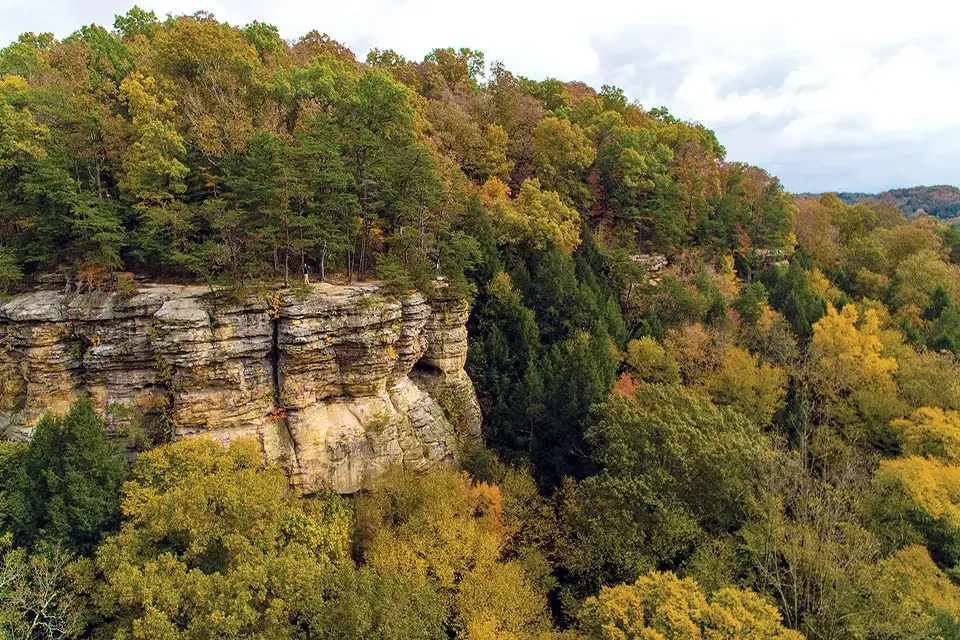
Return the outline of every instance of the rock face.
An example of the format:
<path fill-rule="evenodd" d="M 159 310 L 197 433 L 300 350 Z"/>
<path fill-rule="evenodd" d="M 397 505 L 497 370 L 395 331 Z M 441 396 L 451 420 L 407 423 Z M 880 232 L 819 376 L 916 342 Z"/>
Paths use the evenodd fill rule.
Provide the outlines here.
<path fill-rule="evenodd" d="M 224 301 L 201 287 L 146 285 L 130 298 L 107 292 L 76 295 L 41 290 L 15 297 L 0 309 L 0 425 L 11 438 L 28 439 L 36 422 L 45 412 L 64 413 L 80 393 L 88 393 L 105 416 L 112 434 L 121 437 L 141 427 L 155 439 L 209 437 L 225 442 L 241 437 L 257 438 L 267 460 L 285 465 L 293 484 L 310 493 L 327 488 L 344 493 L 356 491 L 369 479 L 393 463 L 420 470 L 456 459 L 459 442 L 480 438 L 480 413 L 471 381 L 465 373 L 467 303 L 452 299 L 429 300 L 417 293 L 399 299 L 383 295 L 376 283 L 339 287 L 320 283 L 307 289 L 238 301 Z"/>

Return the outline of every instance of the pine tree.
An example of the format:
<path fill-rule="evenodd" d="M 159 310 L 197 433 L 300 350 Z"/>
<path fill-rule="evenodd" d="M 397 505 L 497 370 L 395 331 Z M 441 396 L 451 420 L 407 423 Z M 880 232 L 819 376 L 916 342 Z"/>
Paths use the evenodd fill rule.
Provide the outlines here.
<path fill-rule="evenodd" d="M 58 418 L 48 414 L 39 423 L 23 459 L 22 470 L 11 499 L 15 506 L 13 529 L 18 544 L 31 545 L 40 540 L 58 542 L 81 553 L 86 553 L 119 526 L 120 488 L 126 472 L 126 465 L 109 444 L 103 421 L 97 415 L 89 399 L 81 398 L 64 418 Z"/>

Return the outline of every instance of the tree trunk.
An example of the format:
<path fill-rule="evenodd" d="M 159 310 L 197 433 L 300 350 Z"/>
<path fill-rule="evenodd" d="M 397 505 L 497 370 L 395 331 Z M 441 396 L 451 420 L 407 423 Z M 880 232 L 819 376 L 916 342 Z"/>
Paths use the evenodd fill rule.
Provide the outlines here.
<path fill-rule="evenodd" d="M 321 282 L 325 282 L 325 260 L 327 249 L 327 240 L 324 240 L 321 250 L 320 261 L 320 278 Z"/>

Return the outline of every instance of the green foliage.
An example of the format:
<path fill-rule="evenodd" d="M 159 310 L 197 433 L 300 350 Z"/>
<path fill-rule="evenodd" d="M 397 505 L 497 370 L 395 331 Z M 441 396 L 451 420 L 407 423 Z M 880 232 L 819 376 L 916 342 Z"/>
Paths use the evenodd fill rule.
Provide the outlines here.
<path fill-rule="evenodd" d="M 864 491 L 862 470 L 855 459 L 838 451 L 829 456 L 822 450 L 823 459 L 818 469 L 809 468 L 801 454 L 791 453 L 774 457 L 756 500 L 749 503 L 750 520 L 740 533 L 748 562 L 754 565 L 757 588 L 776 602 L 787 625 L 815 638 L 871 637 L 881 621 L 870 616 L 877 606 L 863 596 L 877 583 L 876 564 L 879 557 L 878 544 L 858 519 L 858 510 Z M 825 443 L 809 443 L 819 454 Z"/>
<path fill-rule="evenodd" d="M 19 494 L 19 483 L 22 479 L 24 455 L 28 446 L 20 442 L 0 441 L 0 535 L 10 531 L 15 517 L 22 517 L 23 514 L 16 514 L 15 510 L 22 508 L 23 504 Z"/>
<path fill-rule="evenodd" d="M 0 445 L 0 525 L 33 552 L 4 549 L 26 595 L 53 584 L 43 616 L 8 615 L 3 623 L 75 619 L 81 608 L 63 586 L 92 606 L 87 635 L 123 637 L 516 638 L 550 636 L 549 612 L 572 635 L 578 618 L 587 637 L 789 638 L 779 620 L 813 638 L 921 638 L 957 635 L 951 581 L 958 577 L 957 436 L 960 364 L 960 233 L 915 209 L 952 198 L 944 186 L 883 194 L 876 199 L 789 196 L 777 178 L 759 168 L 729 161 L 713 131 L 658 108 L 644 110 L 617 87 L 521 78 L 472 49 L 437 48 L 418 61 L 375 49 L 362 64 L 347 47 L 315 31 L 291 43 L 262 21 L 235 28 L 204 12 L 165 18 L 134 6 L 108 29 L 88 24 L 65 39 L 28 33 L 0 51 L 0 296 L 49 271 L 65 271 L 89 282 L 120 268 L 169 281 L 197 281 L 230 289 L 294 284 L 305 265 L 320 282 L 379 279 L 386 292 L 470 300 L 468 366 L 484 419 L 485 444 L 460 452 L 474 479 L 443 470 L 423 477 L 389 473 L 361 496 L 352 526 L 347 501 L 329 495 L 300 499 L 251 444 L 177 443 L 142 454 L 118 512 L 123 469 L 89 403 L 42 421 L 30 446 Z M 169 413 L 177 391 L 163 362 L 156 375 L 167 396 L 153 440 L 170 440 Z M 51 539 L 91 557 L 65 568 L 67 556 L 38 544 Z"/>
<path fill-rule="evenodd" d="M 580 483 L 561 513 L 564 532 L 564 563 L 581 593 L 589 593 L 600 586 L 632 581 L 655 566 L 678 566 L 698 546 L 719 535 L 736 530 L 745 520 L 744 498 L 751 493 L 766 450 L 759 430 L 731 409 L 717 408 L 708 400 L 680 387 L 646 385 L 637 390 L 635 397 L 614 396 L 598 410 L 597 421 L 587 434 L 600 472 Z"/>
<path fill-rule="evenodd" d="M 56 542 L 81 553 L 89 553 L 95 545 L 119 525 L 120 487 L 126 473 L 126 464 L 108 442 L 104 423 L 97 415 L 89 399 L 81 398 L 62 419 L 47 414 L 37 426 L 29 446 L 22 455 L 22 465 L 7 497 L 12 513 L 12 528 L 17 544 L 32 545 L 40 541 Z"/>
<path fill-rule="evenodd" d="M 6 638 L 17 638 L 53 640 L 63 638 L 78 637 L 83 630 L 85 613 L 82 598 L 72 589 L 71 554 L 56 546 L 41 546 L 31 555 L 21 548 L 10 548 L 8 539 L 0 538 L 0 629 Z"/>
<path fill-rule="evenodd" d="M 764 284 L 770 293 L 769 300 L 774 309 L 784 314 L 799 338 L 805 340 L 811 338 L 813 324 L 826 314 L 826 304 L 823 298 L 810 288 L 807 276 L 798 258 L 794 258 L 787 269 L 773 268 L 763 274 Z"/>
<path fill-rule="evenodd" d="M 522 455 L 530 450 L 533 421 L 537 419 L 542 393 L 542 383 L 537 365 L 540 347 L 540 333 L 533 313 L 523 302 L 522 296 L 514 287 L 510 277 L 505 272 L 499 272 L 488 284 L 484 304 L 474 308 L 473 319 L 476 328 L 472 331 L 467 366 L 477 387 L 481 402 L 489 407 L 487 417 L 491 442 L 509 457 Z"/>
<path fill-rule="evenodd" d="M 761 282 L 753 282 L 742 290 L 735 301 L 733 306 L 744 322 L 751 324 L 755 324 L 759 318 L 762 311 L 762 306 L 766 303 L 768 296 L 767 290 Z"/>
<path fill-rule="evenodd" d="M 309 612 L 309 617 L 301 624 L 303 633 L 308 637 L 329 640 L 360 640 L 373 637 L 388 640 L 441 640 L 448 637 L 446 629 L 447 611 L 443 601 L 435 591 L 397 574 L 377 572 L 366 567 L 355 568 L 351 565 L 343 565 L 324 575 L 321 582 L 302 594 L 307 600 L 303 607 Z"/>
<path fill-rule="evenodd" d="M 604 330 L 600 329 L 594 334 L 579 332 L 563 342 L 553 345 L 542 361 L 540 368 L 544 391 L 544 404 L 534 428 L 531 448 L 535 451 L 534 466 L 540 482 L 546 485 L 558 485 L 564 476 L 582 477 L 592 468 L 586 452 L 584 435 L 590 423 L 590 410 L 595 404 L 604 400 L 615 380 L 618 359 L 613 346 Z"/>

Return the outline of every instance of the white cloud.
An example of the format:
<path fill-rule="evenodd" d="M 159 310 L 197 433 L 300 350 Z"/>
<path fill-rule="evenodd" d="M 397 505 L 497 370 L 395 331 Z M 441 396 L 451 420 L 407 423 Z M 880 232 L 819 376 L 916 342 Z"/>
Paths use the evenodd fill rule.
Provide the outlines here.
<path fill-rule="evenodd" d="M 780 174 L 788 188 L 799 190 L 843 189 L 870 190 L 910 184 L 960 181 L 960 45 L 953 35 L 960 7 L 937 0 L 855 2 L 848 0 L 810 0 L 804 3 L 752 0 L 657 2 L 491 0 L 481 3 L 456 3 L 437 0 L 324 0 L 310 4 L 284 0 L 262 3 L 245 0 L 143 0 L 140 4 L 159 13 L 191 13 L 201 8 L 238 25 L 256 19 L 276 24 L 286 38 L 296 38 L 314 27 L 349 45 L 362 57 L 370 47 L 390 48 L 417 59 L 436 46 L 467 46 L 485 51 L 488 60 L 500 60 L 517 73 L 539 78 L 548 76 L 619 85 L 645 105 L 665 104 L 678 116 L 699 120 L 717 131 L 731 158 L 761 164 Z M 40 5 L 14 0 L 0 0 L 0 41 L 10 41 L 21 31 L 53 30 L 59 37 L 90 21 L 108 25 L 130 5 L 116 1 L 51 0 Z"/>

